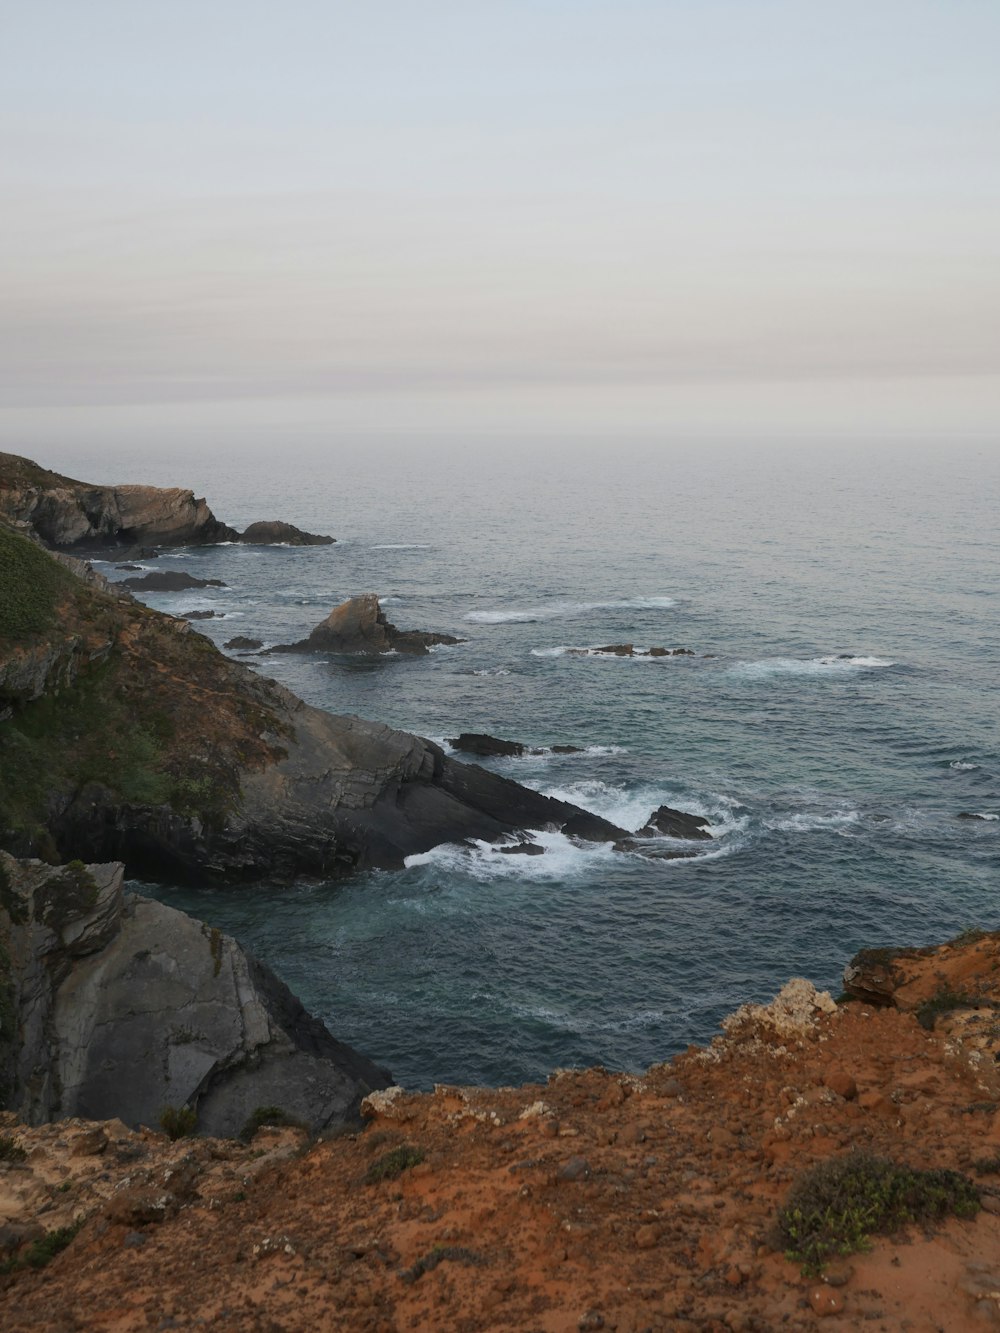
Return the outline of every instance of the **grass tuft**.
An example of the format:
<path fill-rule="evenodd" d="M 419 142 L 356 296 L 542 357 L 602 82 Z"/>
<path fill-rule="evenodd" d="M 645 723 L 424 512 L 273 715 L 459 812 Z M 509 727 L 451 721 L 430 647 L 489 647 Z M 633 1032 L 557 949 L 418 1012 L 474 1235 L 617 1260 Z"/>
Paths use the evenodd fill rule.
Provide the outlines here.
<path fill-rule="evenodd" d="M 369 1184 L 395 1179 L 424 1160 L 424 1152 L 413 1145 L 403 1144 L 384 1154 L 371 1163 L 365 1175 L 365 1182 Z"/>

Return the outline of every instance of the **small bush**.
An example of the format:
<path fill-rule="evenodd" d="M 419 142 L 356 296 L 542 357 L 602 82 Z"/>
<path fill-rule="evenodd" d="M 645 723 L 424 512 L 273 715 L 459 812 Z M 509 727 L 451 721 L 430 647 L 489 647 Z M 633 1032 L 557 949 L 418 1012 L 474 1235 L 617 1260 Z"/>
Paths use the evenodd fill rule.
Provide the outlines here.
<path fill-rule="evenodd" d="M 0 1161 L 9 1162 L 23 1162 L 27 1157 L 27 1151 L 9 1134 L 0 1134 Z"/>
<path fill-rule="evenodd" d="M 857 1151 L 821 1163 L 804 1173 L 793 1186 L 785 1205 L 779 1211 L 774 1239 L 789 1259 L 802 1264 L 804 1274 L 816 1275 L 831 1257 L 866 1250 L 872 1234 L 893 1232 L 906 1224 L 954 1215 L 969 1219 L 979 1210 L 979 1191 L 973 1183 L 957 1172 L 945 1170 L 921 1170 L 900 1166 L 866 1151 Z"/>
<path fill-rule="evenodd" d="M 421 1163 L 425 1156 L 422 1150 L 411 1145 L 403 1144 L 389 1151 L 372 1162 L 365 1175 L 365 1182 L 369 1184 L 398 1178 L 403 1172 Z"/>
<path fill-rule="evenodd" d="M 174 1141 L 195 1134 L 197 1122 L 197 1112 L 186 1105 L 179 1108 L 168 1106 L 164 1108 L 159 1117 L 160 1128 Z"/>
<path fill-rule="evenodd" d="M 74 1224 L 54 1230 L 37 1240 L 21 1255 L 14 1255 L 0 1263 L 0 1275 L 7 1275 L 25 1268 L 43 1269 L 59 1253 L 68 1247 L 79 1231 L 83 1224 L 82 1219 Z"/>
<path fill-rule="evenodd" d="M 1000 1154 L 991 1157 L 979 1159 L 973 1162 L 973 1169 L 977 1175 L 997 1174 L 1000 1173 Z"/>
<path fill-rule="evenodd" d="M 433 1271 L 442 1261 L 456 1262 L 471 1266 L 482 1266 L 485 1262 L 483 1256 L 464 1247 L 437 1244 L 427 1254 L 418 1259 L 411 1268 L 402 1272 L 401 1276 L 404 1282 L 411 1284 L 428 1272 Z"/>

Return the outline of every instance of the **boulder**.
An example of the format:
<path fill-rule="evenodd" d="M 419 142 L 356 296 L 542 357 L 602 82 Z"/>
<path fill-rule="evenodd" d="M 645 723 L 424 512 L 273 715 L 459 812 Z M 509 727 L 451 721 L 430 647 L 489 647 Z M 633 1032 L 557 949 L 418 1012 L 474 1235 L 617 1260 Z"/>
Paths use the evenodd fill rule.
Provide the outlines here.
<path fill-rule="evenodd" d="M 213 610 L 194 610 L 181 613 L 179 618 L 190 621 L 197 621 L 206 620 L 218 617 L 223 619 L 223 613 L 219 613 Z"/>
<path fill-rule="evenodd" d="M 288 645 L 276 645 L 270 652 L 304 652 L 323 651 L 347 654 L 379 655 L 393 652 L 417 655 L 426 654 L 430 646 L 438 644 L 456 644 L 464 641 L 451 635 L 417 631 L 401 631 L 388 621 L 381 608 L 377 594 L 370 593 L 348 599 L 332 610 L 326 619 L 311 632 L 307 639 Z"/>
<path fill-rule="evenodd" d="M 265 966 L 220 931 L 160 903 L 123 890 L 122 864 L 48 866 L 36 861 L 19 862 L 0 852 L 0 918 L 8 944 L 6 990 L 15 1018 L 6 1048 L 0 1048 L 0 1103 L 34 1125 L 68 1115 L 157 1126 L 164 1108 L 192 1107 L 202 1133 L 234 1137 L 257 1107 L 275 1105 L 315 1131 L 354 1122 L 363 1096 L 392 1082 L 388 1072 L 333 1037 Z"/>
<path fill-rule="evenodd" d="M 138 578 L 133 577 L 121 581 L 121 586 L 138 591 L 153 592 L 170 592 L 209 587 L 223 587 L 228 586 L 220 579 L 202 579 L 182 571 L 161 571 L 157 570 Z"/>
<path fill-rule="evenodd" d="M 290 524 L 278 521 L 260 521 L 251 524 L 238 538 L 239 542 L 247 544 L 269 545 L 276 544 L 300 546 L 334 545 L 335 539 L 329 536 L 308 533 Z"/>
<path fill-rule="evenodd" d="M 246 636 L 238 635 L 227 641 L 223 646 L 227 649 L 232 649 L 255 650 L 262 647 L 262 641 L 258 639 Z"/>

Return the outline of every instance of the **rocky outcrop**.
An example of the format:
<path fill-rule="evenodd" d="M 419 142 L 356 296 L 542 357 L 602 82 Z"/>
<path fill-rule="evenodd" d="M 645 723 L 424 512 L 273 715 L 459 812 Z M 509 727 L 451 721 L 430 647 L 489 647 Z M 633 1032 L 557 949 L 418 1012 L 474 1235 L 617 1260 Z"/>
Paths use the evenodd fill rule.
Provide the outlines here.
<path fill-rule="evenodd" d="M 263 645 L 261 640 L 247 636 L 238 635 L 224 643 L 223 647 L 228 650 L 247 650 L 251 651 L 260 649 Z"/>
<path fill-rule="evenodd" d="M 277 544 L 295 546 L 314 546 L 334 544 L 335 540 L 332 536 L 312 534 L 290 524 L 278 521 L 260 521 L 251 524 L 239 536 L 238 540 L 242 543 L 249 544 L 270 545 Z"/>
<path fill-rule="evenodd" d="M 95 862 L 123 859 L 132 873 L 154 879 L 230 882 L 346 871 L 361 867 L 400 867 L 406 856 L 469 837 L 491 842 L 524 829 L 560 829 L 572 836 L 614 843 L 627 832 L 571 804 L 551 799 L 480 767 L 457 763 L 432 742 L 374 723 L 322 712 L 223 654 L 183 621 L 80 581 L 45 551 L 0 526 L 11 560 L 0 562 L 0 591 L 7 568 L 15 565 L 39 593 L 29 631 L 0 640 L 0 712 L 7 711 L 4 764 L 0 765 L 0 845 L 23 856 L 43 852 Z"/>
<path fill-rule="evenodd" d="M 124 892 L 122 864 L 47 866 L 37 861 L 19 862 L 0 852 L 0 1014 L 9 1020 L 0 1026 L 0 1103 L 32 1124 L 68 1114 L 157 1126 L 163 1108 L 190 1106 L 203 1133 L 237 1135 L 256 1107 L 275 1106 L 315 1130 L 355 1119 L 362 1097 L 390 1081 L 387 1072 L 333 1037 L 265 966 L 220 932 L 156 901 Z"/>
<path fill-rule="evenodd" d="M 694 651 L 684 647 L 670 649 L 660 646 L 655 646 L 648 648 L 637 648 L 632 644 L 627 643 L 585 648 L 568 648 L 566 653 L 579 656 L 622 657 L 648 657 L 657 658 L 695 655 Z"/>
<path fill-rule="evenodd" d="M 448 744 L 456 750 L 481 757 L 514 757 L 535 756 L 547 754 L 573 754 L 581 752 L 580 747 L 569 745 L 554 745 L 550 747 L 530 747 L 518 742 L 497 738 L 485 733 L 461 733 L 458 737 L 448 738 Z"/>
<path fill-rule="evenodd" d="M 132 590 L 148 592 L 171 592 L 210 587 L 223 587 L 228 586 L 220 579 L 203 579 L 183 571 L 175 571 L 157 570 L 139 577 L 132 577 L 121 581 L 123 586 Z"/>
<path fill-rule="evenodd" d="M 665 837 L 688 840 L 711 840 L 712 834 L 708 831 L 709 819 L 663 805 L 654 811 L 644 827 L 637 832 L 636 836 L 642 838 Z"/>
<path fill-rule="evenodd" d="M 0 515 L 27 522 L 47 545 L 57 548 L 88 549 L 112 545 L 131 546 L 142 544 L 193 545 L 232 540 L 239 534 L 215 518 L 204 499 L 197 499 L 191 490 L 130 485 L 118 486 L 95 486 L 54 473 L 16 455 L 0 454 Z"/>
<path fill-rule="evenodd" d="M 451 635 L 417 631 L 401 631 L 388 621 L 381 608 L 377 594 L 370 593 L 348 599 L 333 609 L 327 618 L 311 632 L 307 639 L 288 645 L 278 645 L 268 651 L 275 652 L 311 652 L 322 651 L 346 654 L 377 655 L 392 653 L 424 655 L 431 646 L 439 644 L 456 644 L 463 641 Z"/>
<path fill-rule="evenodd" d="M 287 523 L 272 521 L 253 523 L 243 534 L 217 519 L 203 498 L 197 498 L 190 489 L 131 485 L 97 486 L 52 472 L 21 456 L 0 452 L 0 516 L 11 522 L 25 522 L 51 548 L 85 550 L 122 556 L 124 547 L 131 558 L 156 558 L 155 546 L 185 546 L 237 541 L 255 544 L 330 545 L 334 538 L 309 533 Z"/>

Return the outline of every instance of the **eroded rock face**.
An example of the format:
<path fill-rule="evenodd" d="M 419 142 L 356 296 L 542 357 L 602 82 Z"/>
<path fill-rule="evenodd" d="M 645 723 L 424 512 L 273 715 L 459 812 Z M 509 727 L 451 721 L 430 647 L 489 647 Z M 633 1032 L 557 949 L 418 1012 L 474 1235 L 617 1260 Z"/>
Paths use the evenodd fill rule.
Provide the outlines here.
<path fill-rule="evenodd" d="M 0 454 L 0 513 L 9 518 L 26 522 L 49 547 L 91 549 L 109 546 L 135 546 L 143 543 L 185 545 L 234 540 L 238 533 L 215 518 L 204 499 L 196 498 L 191 490 L 130 485 L 116 486 L 95 486 L 51 472 L 17 455 Z"/>
<path fill-rule="evenodd" d="M 0 896 L 0 927 L 9 945 L 6 990 L 19 1038 L 0 1050 L 0 1079 L 5 1075 L 2 1103 L 33 1124 L 69 1114 L 157 1126 L 163 1108 L 189 1105 L 197 1111 L 200 1130 L 219 1135 L 237 1134 L 257 1106 L 276 1106 L 315 1129 L 352 1121 L 366 1092 L 391 1082 L 387 1072 L 333 1037 L 268 969 L 220 932 L 163 904 L 123 891 L 123 865 L 111 864 L 52 868 L 39 862 L 19 862 L 0 852 L 3 892 Z"/>
<path fill-rule="evenodd" d="M 312 534 L 287 523 L 279 521 L 259 521 L 249 525 L 238 538 L 241 543 L 266 545 L 275 544 L 302 546 L 331 545 L 336 541 L 332 536 Z"/>
<path fill-rule="evenodd" d="M 279 645 L 269 651 L 276 652 L 303 652 L 324 651 L 348 654 L 378 655 L 395 652 L 418 655 L 426 654 L 430 646 L 438 644 L 455 644 L 463 641 L 453 636 L 420 631 L 401 631 L 388 621 L 381 608 L 377 594 L 371 593 L 348 599 L 333 609 L 327 618 L 311 632 L 308 638 L 291 645 Z"/>

